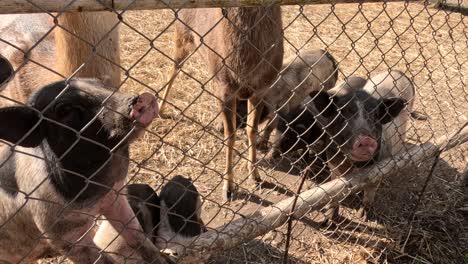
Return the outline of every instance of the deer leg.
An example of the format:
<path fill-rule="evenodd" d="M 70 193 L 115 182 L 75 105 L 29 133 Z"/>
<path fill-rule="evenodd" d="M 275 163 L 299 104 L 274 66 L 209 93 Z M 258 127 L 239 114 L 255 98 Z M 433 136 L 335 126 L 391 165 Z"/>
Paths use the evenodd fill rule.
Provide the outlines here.
<path fill-rule="evenodd" d="M 256 154 L 256 140 L 258 129 L 258 125 L 262 110 L 264 104 L 260 104 L 260 99 L 256 97 L 251 97 L 248 101 L 248 105 L 247 128 L 247 134 L 249 146 L 249 157 L 248 161 L 249 179 L 253 181 L 257 184 L 260 180 L 256 163 L 257 159 Z"/>
<path fill-rule="evenodd" d="M 160 105 L 160 115 L 162 116 L 165 111 L 166 104 L 167 100 L 167 97 L 171 88 L 172 88 L 173 83 L 177 76 L 180 71 L 180 66 L 177 64 L 175 64 L 172 69 L 171 77 L 170 78 L 167 84 L 166 88 L 163 93 Z"/>
<path fill-rule="evenodd" d="M 175 35 L 175 41 L 174 62 L 171 74 L 161 99 L 162 99 L 159 107 L 160 109 L 160 115 L 163 115 L 166 105 L 168 95 L 177 76 L 181 69 L 183 65 L 182 61 L 187 58 L 189 54 L 191 49 L 191 45 L 193 45 L 193 39 L 191 35 L 185 30 L 176 26 Z"/>
<path fill-rule="evenodd" d="M 236 120 L 236 96 L 228 96 L 225 93 L 222 97 L 223 102 L 222 105 L 222 117 L 224 128 L 224 139 L 226 143 L 226 167 L 224 175 L 223 186 L 223 192 L 222 197 L 224 201 L 228 201 L 233 198 L 232 195 L 234 190 L 233 171 L 233 147 L 235 142 Z M 226 91 L 225 87 L 218 87 L 218 89 L 222 89 Z"/>

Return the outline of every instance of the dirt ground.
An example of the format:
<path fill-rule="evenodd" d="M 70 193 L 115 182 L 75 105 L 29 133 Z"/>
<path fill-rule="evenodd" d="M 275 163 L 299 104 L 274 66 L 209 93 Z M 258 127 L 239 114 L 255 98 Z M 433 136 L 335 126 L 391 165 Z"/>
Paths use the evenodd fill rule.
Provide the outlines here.
<path fill-rule="evenodd" d="M 283 6 L 283 22 L 285 33 L 286 57 L 303 48 L 325 48 L 339 61 L 340 79 L 353 74 L 368 76 L 382 71 L 390 67 L 401 70 L 413 79 L 417 90 L 416 109 L 429 115 L 429 121 L 411 121 L 407 144 L 419 144 L 457 130 L 468 120 L 468 91 L 466 86 L 468 73 L 467 30 L 467 19 L 460 14 L 441 11 L 416 3 L 359 4 L 299 6 Z M 291 263 L 468 263 L 468 191 L 458 184 L 460 175 L 468 163 L 467 144 L 443 153 L 418 206 L 418 197 L 429 172 L 433 159 L 417 164 L 381 183 L 372 219 L 364 223 L 353 217 L 358 200 L 356 196 L 347 200 L 342 208 L 343 221 L 332 226 L 322 225 L 314 213 L 294 223 L 290 256 Z M 276 166 L 260 165 L 262 179 L 278 187 L 253 192 L 245 180 L 247 176 L 246 161 L 247 142 L 244 131 L 238 132 L 235 174 L 241 195 L 238 200 L 229 204 L 220 203 L 222 181 L 220 174 L 224 169 L 224 155 L 222 137 L 213 127 L 219 115 L 216 99 L 210 95 L 213 91 L 206 68 L 199 56 L 191 56 L 176 81 L 169 100 L 174 107 L 169 107 L 172 119 L 161 119 L 154 122 L 149 132 L 132 149 L 132 169 L 130 176 L 133 182 L 146 182 L 158 189 L 166 178 L 179 174 L 192 178 L 203 197 L 203 220 L 213 229 L 288 197 L 297 187 L 299 180 L 297 171 L 303 164 L 299 163 L 292 168 L 286 161 Z M 128 70 L 128 77 L 122 86 L 123 90 L 160 92 L 166 83 L 171 68 L 172 40 L 174 12 L 169 10 L 157 11 L 129 11 L 124 13 L 124 24 L 121 29 L 122 66 Z M 212 257 L 209 263 L 282 263 L 286 228 L 282 227 L 276 231 Z M 311 178 L 307 186 L 317 183 Z"/>

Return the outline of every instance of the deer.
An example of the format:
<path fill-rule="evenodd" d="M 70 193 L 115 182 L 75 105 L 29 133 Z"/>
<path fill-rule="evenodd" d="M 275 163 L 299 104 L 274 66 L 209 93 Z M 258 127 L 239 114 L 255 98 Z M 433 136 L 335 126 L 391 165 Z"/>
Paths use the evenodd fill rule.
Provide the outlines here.
<path fill-rule="evenodd" d="M 282 66 L 284 52 L 281 10 L 279 5 L 256 7 L 214 8 L 184 9 L 178 13 L 178 22 L 175 29 L 175 40 L 174 63 L 171 76 L 164 93 L 162 97 L 161 112 L 164 112 L 167 98 L 176 77 L 180 71 L 184 61 L 194 48 L 198 46 L 210 73 L 214 76 L 215 94 L 219 102 L 224 130 L 224 139 L 226 143 L 225 169 L 223 183 L 222 197 L 225 202 L 233 199 L 234 188 L 233 173 L 233 146 L 235 141 L 236 119 L 236 100 L 241 99 L 248 99 L 247 137 L 249 145 L 248 162 L 249 180 L 257 186 L 261 182 L 256 164 L 257 160 L 256 147 L 256 136 L 260 117 L 263 107 L 261 103 L 264 94 L 275 81 Z"/>
<path fill-rule="evenodd" d="M 105 81 L 108 86 L 117 87 L 121 86 L 119 63 L 120 62 L 118 20 L 116 14 L 109 12 L 89 12 L 85 13 L 74 12 L 70 13 L 61 13 L 54 16 L 47 14 L 34 14 L 0 15 L 0 54 L 13 65 L 14 75 L 10 81 L 0 89 L 3 97 L 0 101 L 0 105 L 5 106 L 11 105 L 17 102 L 25 103 L 33 92 L 50 83 L 70 77 L 97 78 Z M 14 100 L 5 100 L 9 98 Z"/>

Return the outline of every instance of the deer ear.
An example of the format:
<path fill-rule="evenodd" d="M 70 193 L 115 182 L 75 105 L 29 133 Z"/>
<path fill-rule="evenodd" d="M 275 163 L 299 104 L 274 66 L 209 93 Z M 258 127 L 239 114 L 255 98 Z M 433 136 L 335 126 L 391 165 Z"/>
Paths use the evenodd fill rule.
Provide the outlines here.
<path fill-rule="evenodd" d="M 41 124 L 37 125 L 40 121 L 39 114 L 30 108 L 21 106 L 8 107 L 0 108 L 0 125 L 0 139 L 24 147 L 35 147 L 39 145 L 44 137 L 41 128 Z M 30 132 L 27 137 L 23 138 L 28 132 Z"/>
<path fill-rule="evenodd" d="M 8 60 L 2 56 L 0 54 L 0 90 L 2 90 L 1 86 L 8 82 L 13 75 L 14 71 L 12 66 Z"/>

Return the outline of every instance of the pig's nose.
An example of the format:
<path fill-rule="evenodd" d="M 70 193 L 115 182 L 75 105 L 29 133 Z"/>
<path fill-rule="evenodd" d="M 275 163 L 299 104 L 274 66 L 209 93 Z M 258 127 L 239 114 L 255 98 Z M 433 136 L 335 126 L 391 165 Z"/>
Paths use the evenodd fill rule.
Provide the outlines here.
<path fill-rule="evenodd" d="M 368 136 L 360 135 L 355 140 L 353 144 L 351 153 L 351 158 L 356 161 L 366 161 L 372 158 L 374 155 L 377 149 L 378 145 L 377 141 L 373 138 Z"/>
<path fill-rule="evenodd" d="M 146 127 L 153 121 L 153 119 L 157 117 L 159 113 L 159 108 L 156 97 L 149 93 L 143 93 L 134 100 L 130 114 L 130 117 L 134 119 L 142 125 Z"/>
<path fill-rule="evenodd" d="M 377 144 L 376 140 L 368 136 L 363 136 L 359 138 L 356 143 L 357 143 L 357 148 L 365 150 L 369 152 L 369 153 L 373 153 L 375 152 L 377 148 Z"/>

